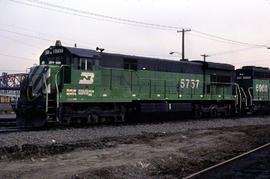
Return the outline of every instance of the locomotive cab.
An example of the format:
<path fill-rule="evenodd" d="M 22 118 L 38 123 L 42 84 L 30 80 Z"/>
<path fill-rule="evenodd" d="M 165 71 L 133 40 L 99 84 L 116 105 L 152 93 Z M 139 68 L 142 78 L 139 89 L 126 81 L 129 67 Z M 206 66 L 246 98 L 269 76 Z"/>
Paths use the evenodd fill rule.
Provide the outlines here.
<path fill-rule="evenodd" d="M 78 99 L 74 97 L 78 94 L 82 94 L 93 95 L 94 89 L 93 82 L 98 83 L 99 79 L 96 74 L 99 72 L 99 53 L 93 50 L 89 50 L 77 48 L 63 47 L 60 42 L 57 42 L 55 46 L 52 46 L 45 50 L 40 57 L 40 64 L 31 68 L 29 75 L 23 86 L 17 108 L 17 111 L 19 126 L 28 127 L 39 127 L 49 122 L 59 122 L 59 111 L 61 111 L 61 107 L 62 99 L 65 99 L 70 102 Z M 77 86 L 81 86 L 82 90 L 77 90 Z M 93 87 L 90 87 L 86 89 L 86 85 L 92 85 Z M 94 80 L 95 74 L 96 78 Z"/>

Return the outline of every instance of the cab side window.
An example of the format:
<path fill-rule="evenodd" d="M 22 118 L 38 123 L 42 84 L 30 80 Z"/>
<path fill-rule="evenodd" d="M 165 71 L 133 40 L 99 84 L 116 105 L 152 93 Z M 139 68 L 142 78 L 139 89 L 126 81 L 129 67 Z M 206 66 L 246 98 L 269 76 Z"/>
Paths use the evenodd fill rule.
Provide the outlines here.
<path fill-rule="evenodd" d="M 85 64 L 86 59 L 82 58 L 80 58 L 80 62 L 79 69 L 84 70 L 86 69 L 86 62 Z"/>
<path fill-rule="evenodd" d="M 133 70 L 137 71 L 137 69 L 138 63 L 136 59 L 124 59 L 124 69 Z"/>
<path fill-rule="evenodd" d="M 97 60 L 86 58 L 75 58 L 77 57 L 73 58 L 73 61 L 74 69 L 89 71 L 95 70 L 94 69 L 94 67 L 96 71 L 97 70 L 99 69 L 99 60 Z"/>
<path fill-rule="evenodd" d="M 80 58 L 79 68 L 78 69 L 90 71 L 93 70 L 93 61 L 90 59 L 84 58 Z"/>
<path fill-rule="evenodd" d="M 92 60 L 91 59 L 87 59 L 86 61 L 87 67 L 86 65 L 86 70 L 87 70 L 91 71 L 92 69 L 93 63 L 92 65 Z"/>

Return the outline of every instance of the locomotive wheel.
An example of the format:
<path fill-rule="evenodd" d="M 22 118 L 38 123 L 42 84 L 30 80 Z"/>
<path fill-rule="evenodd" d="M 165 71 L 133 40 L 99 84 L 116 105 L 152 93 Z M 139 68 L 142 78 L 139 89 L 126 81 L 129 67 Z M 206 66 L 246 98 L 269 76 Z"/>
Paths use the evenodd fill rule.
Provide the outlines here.
<path fill-rule="evenodd" d="M 200 110 L 196 111 L 195 110 L 194 117 L 197 119 L 201 119 L 203 116 L 203 112 Z"/>
<path fill-rule="evenodd" d="M 117 122 L 124 122 L 125 120 L 125 114 L 126 113 L 122 112 L 120 114 L 116 116 L 114 121 Z"/>
<path fill-rule="evenodd" d="M 217 117 L 217 110 L 216 109 L 212 109 L 210 113 L 210 117 L 215 118 Z"/>
<path fill-rule="evenodd" d="M 95 124 L 99 123 L 99 115 L 97 113 L 93 112 L 89 114 L 88 117 L 87 123 L 90 124 Z"/>
<path fill-rule="evenodd" d="M 125 114 L 126 108 L 124 106 L 120 106 L 119 112 L 118 113 L 114 118 L 114 122 L 124 122 L 125 120 L 125 116 L 126 112 Z"/>

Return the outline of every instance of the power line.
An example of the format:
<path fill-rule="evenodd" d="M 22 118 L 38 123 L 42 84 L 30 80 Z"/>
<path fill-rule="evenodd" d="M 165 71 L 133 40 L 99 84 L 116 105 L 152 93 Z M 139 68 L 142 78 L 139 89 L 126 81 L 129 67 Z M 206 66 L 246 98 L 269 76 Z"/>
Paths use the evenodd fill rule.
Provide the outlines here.
<path fill-rule="evenodd" d="M 54 41 L 49 39 L 43 38 L 36 36 L 31 35 L 19 32 L 12 31 L 3 29 L 0 29 L 0 31 L 4 31 L 18 35 L 30 38 L 52 42 L 54 42 Z M 258 48 L 262 48 L 262 46 L 253 46 L 253 47 L 246 48 L 242 49 L 226 51 L 222 52 L 215 53 L 213 54 L 209 54 L 212 56 L 227 55 L 225 54 L 235 53 L 239 52 L 253 49 Z M 31 59 L 23 57 L 19 57 L 10 55 L 5 55 L 7 54 L 0 53 L 1 56 L 5 56 L 10 57 L 21 59 L 25 59 L 33 61 L 35 59 Z M 119 53 L 118 51 L 114 51 L 114 50 L 107 49 L 108 52 Z M 269 44 L 264 44 L 263 46 L 267 46 Z M 74 44 L 70 44 L 66 43 L 69 45 L 73 45 Z M 196 34 L 195 36 L 197 36 Z M 193 35 L 194 37 L 194 34 Z"/>
<path fill-rule="evenodd" d="M 139 21 L 129 19 L 110 16 L 96 13 L 92 12 L 85 11 L 67 7 L 58 5 L 36 0 L 24 0 L 35 4 L 31 4 L 24 2 L 16 0 L 8 0 L 19 4 L 23 4 L 29 6 L 36 7 L 49 10 L 78 16 L 89 18 L 97 20 L 108 21 L 110 22 L 122 24 L 134 26 L 138 26 L 148 28 L 163 30 L 175 30 L 184 29 L 181 27 L 175 26 L 171 26 L 158 24 L 150 23 Z M 255 46 L 266 47 L 266 46 L 258 44 L 252 44 L 250 43 L 233 40 L 219 36 L 203 32 L 195 29 L 195 30 L 192 29 L 193 32 L 217 39 L 230 42 L 241 45 L 250 46 Z M 64 11 L 59 11 L 59 9 L 66 10 Z M 81 15 L 81 14 L 86 14 L 89 16 Z M 44 6 L 38 6 L 37 4 L 42 5 Z M 77 12 L 75 13 L 70 13 L 72 12 Z M 78 13 L 82 13 L 80 14 L 76 14 Z M 46 6 L 48 7 L 43 7 Z M 52 8 L 47 8 L 50 7 Z"/>
<path fill-rule="evenodd" d="M 263 48 L 261 47 L 266 46 L 269 44 L 265 44 L 261 46 L 255 46 L 242 49 L 226 51 L 222 52 L 215 53 L 213 54 L 209 54 L 212 56 L 227 55 L 225 54 L 235 53 L 239 52 L 253 49 L 258 48 Z M 0 29 L 0 31 L 3 31 L 11 33 L 22 36 L 30 38 L 52 42 L 55 42 L 52 40 L 40 37 L 27 34 L 19 32 L 12 31 L 3 29 Z M 21 59 L 29 60 L 33 61 L 35 59 L 31 59 L 23 57 L 19 57 L 10 55 L 5 55 L 7 54 L 0 53 L 1 56 L 5 56 L 10 57 Z M 115 53 L 120 53 L 117 51 L 109 50 L 109 48 L 107 51 Z M 67 44 L 70 45 L 74 45 L 72 44 Z M 193 36 L 195 35 L 193 34 L 192 34 Z M 195 36 L 197 36 L 196 34 Z"/>
<path fill-rule="evenodd" d="M 259 47 L 248 47 L 250 48 L 246 48 L 234 50 L 225 51 L 212 54 L 209 55 L 211 56 L 215 56 L 224 55 L 228 54 L 241 52 L 244 51 L 251 50 Z"/>
<path fill-rule="evenodd" d="M 269 43 L 265 44 L 264 44 L 260 46 L 250 46 L 246 48 L 234 50 L 224 51 L 211 54 L 209 55 L 213 56 L 224 55 L 232 53 L 235 53 L 243 51 L 251 50 L 253 49 L 264 48 L 268 47 Z M 235 42 L 224 41 L 216 39 L 214 39 L 198 35 L 193 34 L 191 33 L 193 32 L 189 33 L 189 35 L 201 38 L 203 38 L 216 41 L 223 43 L 230 44 L 228 43 L 235 45 L 240 45 L 238 44 L 233 43 Z"/>
<path fill-rule="evenodd" d="M 157 29 L 164 30 L 173 30 L 173 28 L 178 29 L 179 29 L 179 27 L 162 25 L 143 22 L 126 19 L 122 18 L 118 18 L 89 12 L 74 9 L 57 5 L 47 3 L 39 1 L 27 0 L 26 1 L 37 3 L 44 5 L 45 5 L 56 8 L 67 10 L 65 11 L 61 11 L 54 9 L 36 5 L 23 2 L 15 0 L 8 0 L 17 3 L 35 7 L 46 9 L 58 12 L 74 15 L 85 17 L 98 20 L 102 20 L 116 23 L 139 26 L 143 26 L 144 27 Z M 202 32 L 197 30 L 192 30 L 195 32 L 205 36 L 201 36 L 201 38 L 205 38 L 209 39 L 211 38 L 207 38 L 207 36 L 212 38 L 210 40 L 221 41 L 219 42 L 230 43 L 235 45 L 254 46 L 247 49 L 249 49 L 267 47 L 266 45 L 260 45 L 243 42 L 232 40 L 214 35 Z M 52 42 L 52 40 L 48 39 L 21 33 L 15 32 L 13 31 L 0 29 L 0 30 L 12 33 L 23 36 Z M 234 53 L 240 51 L 247 50 L 245 49 L 239 49 L 241 50 L 236 50 L 217 53 L 212 55 L 219 55 L 223 54 Z M 73 12 L 80 13 L 85 13 L 87 14 L 96 16 L 102 18 L 95 18 L 83 15 L 72 13 L 67 11 L 75 11 Z M 118 22 L 120 21 L 124 21 L 130 23 L 137 23 L 135 24 L 129 24 L 122 22 Z M 104 19 L 100 19 L 103 18 L 109 18 L 112 20 Z M 159 29 L 161 28 L 169 28 L 167 29 Z M 68 45 L 72 45 L 74 44 L 70 44 Z"/>
<path fill-rule="evenodd" d="M 46 38 L 42 38 L 38 36 L 35 36 L 24 33 L 19 32 L 15 31 L 8 30 L 4 29 L 0 29 L 0 31 L 3 31 L 11 33 L 25 37 L 29 38 L 33 38 L 38 40 L 42 40 L 51 42 L 53 41 Z M 122 53 L 124 54 L 128 52 L 122 52 L 125 51 L 131 51 L 131 49 L 121 49 L 119 50 L 121 51 L 117 50 L 118 51 L 110 49 L 106 48 L 107 53 L 108 52 L 115 53 Z M 81 45 L 82 43 L 81 47 L 88 48 L 90 47 L 88 46 L 95 46 L 95 47 L 97 46 L 93 44 L 89 44 L 88 42 L 80 42 Z M 46 35 L 50 35 L 51 34 L 47 34 L 42 32 L 37 32 L 31 31 L 29 32 L 38 33 L 42 33 Z M 64 43 L 71 46 L 73 46 L 73 44 L 69 43 Z M 23 27 L 19 27 L 24 29 L 27 30 L 29 30 Z M 134 51 L 133 53 L 132 51 L 131 53 L 135 55 Z M 62 38 L 66 39 L 68 38 L 64 37 Z M 73 39 L 69 39 L 69 40 L 73 40 L 74 41 Z M 16 28 L 18 28 L 17 25 Z M 1 34 L 0 37 L 1 39 Z M 4 37 L 7 38 L 9 37 Z M 9 26 L 8 24 L 7 26 Z M 138 55 L 137 53 L 136 55 Z"/>
<path fill-rule="evenodd" d="M 100 14 L 92 12 L 85 11 L 67 7 L 54 4 L 48 3 L 42 1 L 34 0 L 24 0 L 29 2 L 38 4 L 43 5 L 42 7 L 40 6 L 37 7 L 41 8 L 45 8 L 44 7 L 44 5 L 49 7 L 56 8 L 68 11 L 85 14 L 92 16 L 98 17 L 100 18 L 96 20 L 103 20 L 107 19 L 114 20 L 110 22 L 112 22 L 119 23 L 124 22 L 128 23 L 128 25 L 137 25 L 145 27 L 148 27 L 161 30 L 176 30 L 183 29 L 183 27 L 173 26 L 164 25 L 158 24 L 150 23 L 139 21 L 123 18 L 116 17 Z M 254 46 L 262 46 L 264 45 L 254 44 L 233 40 L 215 35 L 214 35 L 197 30 L 193 30 L 194 32 L 207 36 L 214 38 L 239 44 L 243 45 Z M 9 0 L 11 1 L 19 3 L 23 3 L 21 1 L 13 0 Z M 58 10 L 54 9 L 52 10 L 56 11 Z M 77 14 L 72 14 L 75 15 L 79 15 Z M 88 17 L 89 19 L 89 16 L 85 16 Z M 102 18 L 104 19 L 99 19 Z M 121 23 L 124 24 L 126 23 Z"/>
<path fill-rule="evenodd" d="M 80 14 L 64 11 L 60 11 L 62 10 L 52 8 L 41 6 L 35 4 L 31 4 L 15 0 L 8 0 L 15 3 L 24 5 L 28 6 L 35 7 L 52 11 L 66 14 L 71 15 L 73 15 L 86 18 L 93 19 L 98 21 L 102 21 L 116 23 L 124 25 L 136 26 L 139 27 L 155 29 L 160 30 L 167 30 L 174 31 L 174 29 L 163 28 L 159 27 L 153 27 L 141 24 L 135 24 L 124 22 L 114 20 L 110 19 L 101 18 L 88 16 Z"/>
<path fill-rule="evenodd" d="M 12 70 L 0 69 L 0 71 L 5 72 L 14 72 L 25 73 L 27 71 L 25 70 L 26 71 L 20 70 Z"/>
<path fill-rule="evenodd" d="M 221 39 L 222 40 L 231 42 L 243 45 L 254 46 L 263 47 L 267 47 L 267 46 L 255 44 L 248 43 L 239 41 L 233 40 L 218 36 L 203 32 L 196 30 L 193 29 L 192 31 L 206 36 L 212 37 L 217 39 Z"/>
<path fill-rule="evenodd" d="M 27 34 L 19 32 L 13 31 L 2 29 L 0 29 L 0 31 L 4 31 L 25 37 L 32 38 L 39 40 L 43 40 L 51 42 L 53 41 L 45 38 L 42 38 L 40 37 Z M 124 51 L 131 51 L 131 49 L 120 49 L 120 52 L 118 49 L 117 51 L 115 50 L 107 49 L 106 47 L 106 50 L 107 52 L 116 53 L 124 54 L 128 52 L 125 52 Z M 133 52 L 129 52 L 130 53 L 134 55 L 140 56 L 144 56 L 142 54 L 138 54 Z M 81 43 L 84 44 L 86 44 L 81 46 L 87 48 L 88 48 L 88 46 L 84 46 L 87 45 L 91 45 L 85 42 Z M 12 56 L 3 54 L 2 56 L 6 56 L 10 57 Z M 155 56 L 151 55 L 151 57 L 157 58 L 159 57 Z M 74 44 L 64 43 L 68 45 L 72 45 Z M 123 51 L 122 52 L 121 51 L 121 50 L 125 50 Z M 24 57 L 20 57 L 18 58 L 22 58 Z"/>
<path fill-rule="evenodd" d="M 43 37 L 36 36 L 23 33 L 9 30 L 5 29 L 0 29 L 0 31 L 2 31 L 14 34 L 21 36 L 30 38 L 39 40 L 51 42 L 55 42 L 55 40 L 48 39 Z M 69 43 L 68 43 L 64 43 L 70 46 L 74 45 Z"/>
<path fill-rule="evenodd" d="M 4 31 L 18 35 L 30 38 L 52 42 L 54 42 L 55 41 L 46 38 L 42 38 L 38 36 L 35 36 L 19 32 L 9 30 L 1 29 L 0 30 L 0 31 Z M 251 47 L 242 49 L 228 51 L 220 52 L 212 54 L 211 55 L 211 56 L 215 56 L 227 54 L 234 53 L 242 51 L 250 50 L 256 48 L 262 48 L 262 46 L 253 46 L 255 47 Z M 235 43 L 231 42 L 223 41 L 215 39 L 213 39 L 198 35 L 194 34 L 191 31 L 189 35 L 198 37 L 202 38 L 206 38 L 206 39 L 218 41 L 224 43 L 228 43 L 236 45 Z M 113 50 L 107 49 L 108 52 L 116 53 L 120 53 L 119 51 L 115 51 Z M 19 42 L 29 46 L 33 47 L 37 48 L 36 47 L 25 43 L 21 41 Z M 11 38 L 3 36 L 3 38 L 11 39 L 12 40 L 16 40 Z M 74 44 L 68 43 L 65 44 L 72 45 Z M 91 44 L 84 43 L 83 44 L 89 45 Z M 264 44 L 264 46 L 267 46 L 269 44 Z M 39 31 L 38 33 L 40 33 Z M 18 41 L 17 39 L 16 41 Z"/>
<path fill-rule="evenodd" d="M 134 55 L 142 56 L 144 55 L 133 51 L 135 50 L 133 49 L 122 48 L 120 49 L 110 49 L 106 48 L 107 53 L 108 52 L 115 53 L 120 53 L 124 54 L 126 53 L 130 53 Z M 45 34 L 43 35 L 50 36 L 54 36 L 54 35 L 42 32 L 34 31 L 31 28 L 31 30 L 22 26 L 13 25 L 3 24 L 1 25 L 7 26 L 12 28 L 21 29 L 28 31 L 32 33 Z M 81 41 L 77 42 L 79 43 L 81 48 L 89 48 L 89 46 L 93 46 L 96 47 L 97 45 L 98 44 L 94 44 L 87 42 Z M 76 40 L 62 36 L 61 39 L 67 39 L 67 41 L 73 41 L 73 42 L 77 40 L 76 38 Z M 28 38 L 28 34 L 23 33 L 16 31 L 10 31 L 8 32 L 13 32 L 20 33 L 20 35 L 27 35 Z M 69 43 L 65 43 L 65 44 L 72 45 L 74 44 Z M 157 58 L 157 56 L 150 55 L 153 57 Z M 148 51 L 148 53 L 153 53 L 152 51 Z M 38 38 L 40 37 L 36 36 L 34 37 L 38 37 Z M 56 37 L 59 38 L 59 37 L 60 36 Z M 1 34 L 0 37 L 1 39 Z"/>
<path fill-rule="evenodd" d="M 33 48 L 38 49 L 39 49 L 39 48 L 33 45 L 26 43 L 23 41 L 11 38 L 6 36 L 0 35 L 0 38 L 2 38 L 10 40 L 19 42 L 19 43 Z"/>
<path fill-rule="evenodd" d="M 201 34 L 196 34 L 192 32 L 191 32 L 187 35 L 197 37 L 209 40 L 218 42 L 226 44 L 236 45 L 239 46 L 239 45 L 242 46 L 246 46 L 248 45 L 238 44 L 233 42 L 221 40 L 221 39 L 212 38 L 207 36 L 199 35 Z M 259 48 L 264 48 L 266 47 L 258 46 L 260 47 L 256 46 L 254 47 Z"/>
<path fill-rule="evenodd" d="M 62 36 L 57 35 L 57 36 L 52 34 L 46 33 L 45 32 L 33 31 L 33 29 L 26 28 L 22 26 L 13 25 L 5 24 L 0 24 L 0 25 L 9 27 L 13 29 L 15 28 L 16 30 L 21 29 L 25 31 L 29 31 L 27 32 L 43 35 L 47 35 L 45 36 L 50 37 L 54 36 L 54 38 L 59 39 L 59 38 L 62 39 L 68 39 L 64 41 L 73 41 L 73 42 L 77 40 L 76 38 L 76 40 Z M 28 37 L 28 34 L 23 33 L 16 31 L 9 31 L 7 32 L 14 33 L 20 33 L 20 35 L 23 35 Z M 88 43 L 89 42 L 84 42 L 80 41 L 80 44 L 90 45 L 92 46 L 96 46 L 96 45 Z M 16 41 L 20 41 L 18 42 L 22 43 L 22 41 L 17 40 L 7 37 L 3 37 L 5 38 Z M 38 39 L 41 37 L 39 36 L 35 36 L 33 37 L 33 36 L 30 38 L 35 38 L 34 37 Z M 66 43 L 64 44 L 73 45 L 72 43 L 71 43 Z M 53 40 L 49 40 L 48 37 L 46 41 L 50 41 L 50 42 Z M 36 47 L 37 49 L 41 49 L 34 46 L 32 47 Z M 30 46 L 33 46 L 31 45 L 27 44 Z M 5 31 L 7 30 L 2 30 Z M 1 38 L 1 34 L 0 36 Z"/>
<path fill-rule="evenodd" d="M 46 41 L 48 41 L 52 42 L 52 40 L 41 37 L 31 35 L 23 33 L 13 31 L 5 29 L 0 29 L 0 31 L 8 32 L 11 33 L 22 36 L 35 39 Z"/>
<path fill-rule="evenodd" d="M 122 21 L 124 22 L 137 24 L 147 26 L 151 26 L 160 28 L 173 29 L 179 29 L 179 27 L 173 26 L 163 25 L 151 23 L 139 21 L 123 18 L 116 17 L 100 14 L 92 12 L 85 11 L 72 8 L 67 7 L 54 4 L 48 3 L 43 1 L 35 0 L 24 0 L 26 1 L 38 4 L 40 4 L 55 8 L 55 7 L 61 9 L 62 9 L 79 13 L 86 14 L 93 16 L 99 17 L 107 19 L 110 19 L 118 21 Z"/>
<path fill-rule="evenodd" d="M 0 53 L 1 56 L 9 57 L 18 59 L 22 60 L 33 61 L 35 60 L 33 59 L 23 57 L 10 55 L 2 53 Z"/>

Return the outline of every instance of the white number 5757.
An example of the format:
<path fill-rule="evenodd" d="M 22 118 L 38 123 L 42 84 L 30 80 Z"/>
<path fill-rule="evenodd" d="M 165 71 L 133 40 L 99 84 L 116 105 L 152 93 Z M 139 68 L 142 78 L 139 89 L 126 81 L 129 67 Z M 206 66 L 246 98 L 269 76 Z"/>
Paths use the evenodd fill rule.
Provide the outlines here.
<path fill-rule="evenodd" d="M 192 79 L 181 79 L 180 82 L 180 87 L 183 88 L 198 88 L 199 86 L 200 80 L 196 79 L 198 80 Z"/>

